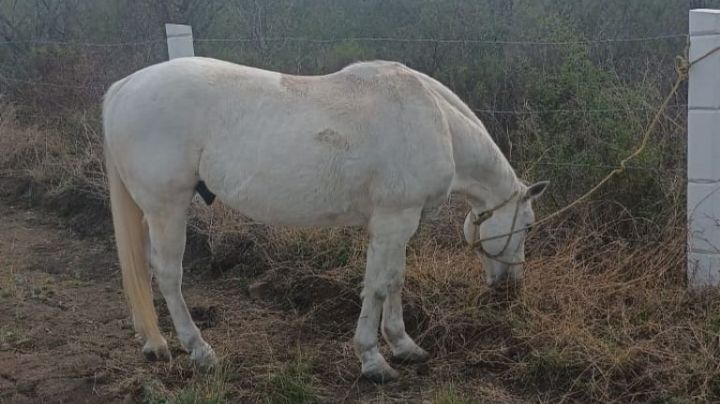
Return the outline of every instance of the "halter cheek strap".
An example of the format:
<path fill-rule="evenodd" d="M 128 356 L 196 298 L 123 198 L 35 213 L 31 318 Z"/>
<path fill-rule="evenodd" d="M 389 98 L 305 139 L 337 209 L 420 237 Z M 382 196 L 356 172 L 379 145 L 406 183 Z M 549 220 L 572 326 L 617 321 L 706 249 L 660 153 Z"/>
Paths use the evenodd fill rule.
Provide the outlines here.
<path fill-rule="evenodd" d="M 515 262 L 506 261 L 500 258 L 506 251 L 514 234 L 520 232 L 525 231 L 525 229 L 515 229 L 519 212 L 520 202 L 518 199 L 515 209 L 511 226 L 509 232 L 505 234 L 476 240 L 471 243 L 470 247 L 478 250 L 488 258 L 507 265 L 521 265 L 525 261 Z M 476 215 L 476 220 L 472 223 L 476 226 L 474 230 L 477 237 L 480 235 L 479 232 L 480 225 L 491 217 L 495 212 L 508 204 L 518 195 L 518 191 L 515 191 L 510 197 L 499 205 L 491 209 Z M 502 238 L 507 237 L 505 244 L 499 253 L 493 254 L 486 251 L 483 246 L 483 242 Z"/>

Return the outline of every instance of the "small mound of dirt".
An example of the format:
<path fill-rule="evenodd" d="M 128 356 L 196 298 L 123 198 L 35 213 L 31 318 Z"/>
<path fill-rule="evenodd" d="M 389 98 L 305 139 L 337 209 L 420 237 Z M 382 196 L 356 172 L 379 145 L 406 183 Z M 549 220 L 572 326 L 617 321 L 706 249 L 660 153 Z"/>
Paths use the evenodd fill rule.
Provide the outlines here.
<path fill-rule="evenodd" d="M 112 233 L 112 221 L 108 201 L 74 187 L 46 196 L 44 203 L 45 207 L 57 213 L 58 215 L 68 227 L 81 237 L 93 237 L 104 236 Z"/>
<path fill-rule="evenodd" d="M 287 310 L 297 311 L 301 314 L 306 314 L 313 324 L 335 331 L 344 332 L 353 328 L 361 307 L 359 292 L 360 282 L 356 282 L 357 287 L 352 287 L 353 282 L 331 273 L 316 274 L 298 270 L 271 270 L 248 288 L 248 293 L 252 298 L 271 302 Z"/>
<path fill-rule="evenodd" d="M 7 202 L 29 208 L 40 208 L 57 217 L 76 234 L 84 238 L 106 236 L 112 233 L 112 223 L 108 201 L 89 192 L 82 191 L 82 187 L 72 186 L 59 189 L 53 189 L 47 184 L 40 183 L 27 175 L 16 174 L 0 177 L 0 198 Z"/>

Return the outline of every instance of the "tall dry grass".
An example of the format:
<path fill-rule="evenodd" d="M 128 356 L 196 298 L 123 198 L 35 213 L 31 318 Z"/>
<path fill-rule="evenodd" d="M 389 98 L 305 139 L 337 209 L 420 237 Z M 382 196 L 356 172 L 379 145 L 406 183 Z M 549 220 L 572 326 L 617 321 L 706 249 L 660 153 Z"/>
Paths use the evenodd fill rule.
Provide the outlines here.
<path fill-rule="evenodd" d="M 102 158 L 102 140 L 99 117 L 90 111 L 81 111 L 62 116 L 51 116 L 23 115 L 10 104 L 0 104 L 0 169 L 6 175 L 26 177 L 38 185 L 44 185 L 47 191 L 58 192 L 69 190 L 86 193 L 98 199 L 105 199 L 107 194 Z"/>
<path fill-rule="evenodd" d="M 588 203 L 559 220 L 537 229 L 530 235 L 526 280 L 520 291 L 490 291 L 486 286 L 478 258 L 462 244 L 461 227 L 466 205 L 457 197 L 426 218 L 409 248 L 407 278 L 404 296 L 408 330 L 459 383 L 492 374 L 507 390 L 540 400 L 586 402 L 688 402 L 720 400 L 720 295 L 715 291 L 688 293 L 685 278 L 685 226 L 681 197 L 671 195 L 675 209 L 663 213 L 661 220 L 637 220 L 616 204 L 609 202 Z M 207 208 L 200 203 L 193 204 L 191 225 L 196 259 L 205 257 L 215 271 L 245 279 L 255 295 L 299 314 L 309 335 L 351 336 L 359 308 L 359 292 L 364 266 L 366 235 L 362 229 L 296 230 L 275 228 L 252 222 L 217 204 Z M 0 166 L 4 178 L 25 176 L 52 195 L 78 191 L 101 199 L 105 194 L 100 151 L 100 137 L 89 118 L 73 117 L 72 133 L 52 129 L 57 124 L 27 125 L 7 105 L 0 107 Z"/>

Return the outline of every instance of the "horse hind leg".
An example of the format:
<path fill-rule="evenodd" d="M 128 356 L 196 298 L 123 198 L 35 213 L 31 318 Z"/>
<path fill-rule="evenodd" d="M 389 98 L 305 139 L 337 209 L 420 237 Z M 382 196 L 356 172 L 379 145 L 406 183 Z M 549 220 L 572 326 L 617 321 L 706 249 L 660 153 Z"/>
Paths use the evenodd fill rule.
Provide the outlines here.
<path fill-rule="evenodd" d="M 151 276 L 147 258 L 147 229 L 143 222 L 143 211 L 130 194 L 123 180 L 116 169 L 114 161 L 108 153 L 106 164 L 115 237 L 120 264 L 124 291 L 131 311 L 135 329 L 144 341 L 143 353 L 150 360 L 163 360 L 168 361 L 172 358 L 166 341 L 159 330 L 157 316 L 152 298 Z"/>
<path fill-rule="evenodd" d="M 159 288 L 165 300 L 176 330 L 178 338 L 183 348 L 190 353 L 191 360 L 201 368 L 209 368 L 216 364 L 217 360 L 214 352 L 208 343 L 203 339 L 199 330 L 193 321 L 181 292 L 182 274 L 182 259 L 184 252 L 186 240 L 186 212 L 187 206 L 166 206 L 162 212 L 155 212 L 146 215 L 150 238 L 150 262 Z"/>
<path fill-rule="evenodd" d="M 167 342 L 161 333 L 156 318 L 151 331 L 146 337 L 145 345 L 143 345 L 142 352 L 146 360 L 153 362 L 158 361 L 169 362 L 172 358 Z M 143 218 L 143 228 L 145 235 L 145 242 L 146 262 L 150 263 L 150 244 L 149 231 L 147 221 Z M 147 284 L 152 285 L 152 274 L 148 271 Z M 135 319 L 133 315 L 133 320 L 135 323 Z"/>

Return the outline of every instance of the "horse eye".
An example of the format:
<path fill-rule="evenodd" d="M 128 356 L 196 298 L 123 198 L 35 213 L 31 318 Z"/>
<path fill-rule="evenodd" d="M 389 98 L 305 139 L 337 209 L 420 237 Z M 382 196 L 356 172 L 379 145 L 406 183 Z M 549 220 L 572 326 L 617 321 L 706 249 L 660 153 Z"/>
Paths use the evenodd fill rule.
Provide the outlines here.
<path fill-rule="evenodd" d="M 529 232 L 533 230 L 533 225 L 530 225 L 526 226 L 526 231 Z"/>

